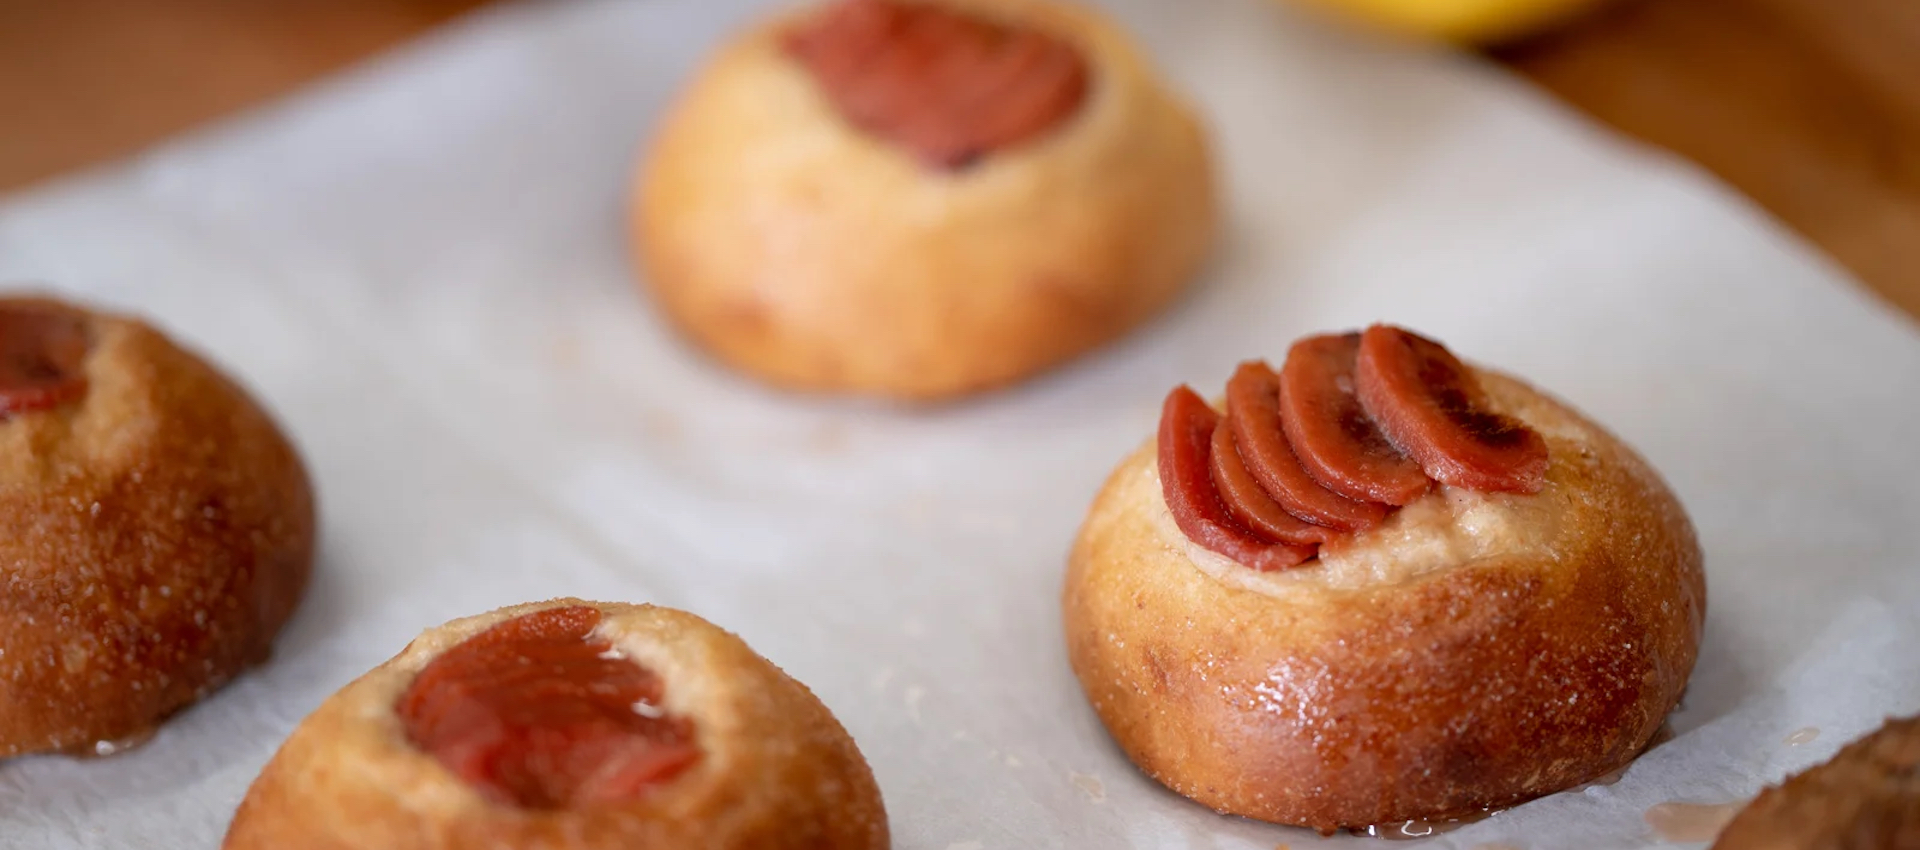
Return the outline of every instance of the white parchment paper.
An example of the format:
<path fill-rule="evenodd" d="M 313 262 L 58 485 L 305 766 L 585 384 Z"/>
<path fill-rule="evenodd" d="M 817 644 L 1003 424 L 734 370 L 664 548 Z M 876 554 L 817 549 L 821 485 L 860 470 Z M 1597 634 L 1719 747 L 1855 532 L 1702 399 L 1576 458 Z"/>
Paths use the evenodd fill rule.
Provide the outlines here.
<path fill-rule="evenodd" d="M 715 367 L 678 343 L 635 290 L 625 257 L 623 211 L 634 151 L 699 56 L 760 3 L 582 0 L 492 10 L 290 101 L 143 158 L 17 196 L 0 208 L 0 280 L 36 282 L 153 318 L 234 371 L 280 414 L 312 464 L 323 506 L 322 556 L 309 594 L 270 663 L 174 720 L 143 750 L 99 762 L 36 757 L 0 765 L 0 847 L 183 848 L 214 846 L 248 783 L 290 729 L 325 696 L 438 622 L 510 603 L 565 594 L 682 606 L 735 631 L 818 692 L 861 743 L 883 787 L 898 847 L 936 849 L 1323 846 L 1313 833 L 1218 816 L 1161 789 L 1128 766 L 1087 707 L 1066 665 L 1056 603 L 1065 553 L 1088 501 L 1112 464 L 1151 432 L 1159 399 L 1176 381 L 1216 387 L 1240 358 L 1279 355 L 1297 334 L 1384 319 L 1420 327 L 1473 358 L 1523 373 L 1592 413 L 1646 453 L 1688 503 L 1709 556 L 1707 640 L 1673 739 L 1636 762 L 1619 783 L 1542 799 L 1429 841 L 1432 847 L 1608 848 L 1658 845 L 1642 814 L 1657 802 L 1738 800 L 1920 700 L 1920 336 L 1791 237 L 1691 170 L 1612 141 L 1504 74 L 1465 56 L 1375 43 L 1252 0 L 1111 3 L 1206 110 L 1220 142 L 1232 214 L 1216 267 L 1173 313 L 1107 351 L 1015 391 L 926 413 L 773 394 Z M 1822 730 L 1811 744 L 1783 742 L 1803 726 Z"/>

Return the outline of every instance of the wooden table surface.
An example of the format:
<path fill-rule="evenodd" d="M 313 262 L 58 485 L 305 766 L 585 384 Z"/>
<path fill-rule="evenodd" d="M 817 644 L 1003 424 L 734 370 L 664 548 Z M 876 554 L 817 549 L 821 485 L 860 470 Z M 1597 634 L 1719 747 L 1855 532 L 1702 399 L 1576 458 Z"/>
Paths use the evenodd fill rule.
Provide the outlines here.
<path fill-rule="evenodd" d="M 1890 302 L 1920 317 L 1920 0 L 1625 0 L 1564 28 L 1494 52 L 1494 56 L 1607 124 L 1691 159 L 1715 172 L 1818 245 Z M 182 130 L 264 100 L 420 32 L 486 0 L 0 0 L 0 191 L 126 154 Z"/>

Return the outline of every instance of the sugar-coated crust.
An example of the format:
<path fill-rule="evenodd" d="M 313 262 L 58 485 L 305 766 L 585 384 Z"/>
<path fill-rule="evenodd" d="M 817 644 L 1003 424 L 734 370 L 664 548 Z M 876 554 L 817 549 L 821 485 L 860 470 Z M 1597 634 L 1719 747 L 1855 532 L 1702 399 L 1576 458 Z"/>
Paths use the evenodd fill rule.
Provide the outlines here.
<path fill-rule="evenodd" d="M 1920 847 L 1920 716 L 1891 720 L 1880 730 L 1843 748 L 1831 761 L 1811 767 L 1765 790 L 1730 822 L 1713 846 L 1713 850 L 1891 850 Z"/>
<path fill-rule="evenodd" d="M 1382 527 L 1323 551 L 1321 564 L 1261 575 L 1192 547 L 1167 516 L 1151 444 L 1124 460 L 1095 501 L 1073 548 L 1062 602 L 1070 660 L 1090 701 L 1112 735 L 1140 768 L 1175 791 L 1223 812 L 1322 829 L 1459 816 L 1564 789 L 1619 768 L 1645 747 L 1681 694 L 1696 656 L 1704 611 L 1703 561 L 1691 524 L 1667 487 L 1632 450 L 1579 414 L 1516 380 L 1480 372 L 1497 408 L 1527 421 L 1546 436 L 1551 458 L 1545 489 L 1537 495 L 1438 492 L 1421 498 Z M 1455 533 L 1477 535 L 1475 545 L 1436 550 L 1434 541 Z M 1432 551 L 1472 553 L 1434 560 Z"/>
<path fill-rule="evenodd" d="M 0 712 L 0 757 L 54 750 L 93 752 L 95 743 L 139 736 L 268 655 L 272 639 L 294 608 L 307 582 L 314 544 L 314 506 L 306 474 L 295 451 L 270 418 L 232 381 L 146 324 L 45 299 L 7 299 L 34 302 L 85 316 L 93 346 L 84 366 L 89 391 L 72 404 L 0 418 Z"/>
<path fill-rule="evenodd" d="M 559 599 L 510 607 L 427 630 L 395 657 L 334 694 L 298 727 L 252 785 L 222 846 L 228 850 L 331 850 L 489 847 L 518 850 L 593 850 L 635 847 L 794 850 L 884 850 L 890 840 L 881 798 L 867 764 L 847 733 L 814 695 L 732 635 L 689 613 L 652 606 Z M 663 678 L 667 711 L 692 719 L 702 756 L 691 768 L 631 804 L 590 809 L 532 810 L 491 802 L 406 739 L 394 705 L 415 675 L 439 653 L 499 622 L 539 609 L 588 604 L 604 613 L 596 633 Z"/>
<path fill-rule="evenodd" d="M 635 189 L 634 243 L 647 288 L 683 332 L 729 364 L 787 388 L 931 400 L 1013 383 L 1116 337 L 1163 309 L 1197 272 L 1215 235 L 1217 211 L 1209 146 L 1192 112 L 1162 85 L 1123 32 L 1092 12 L 1044 0 L 936 0 L 1046 31 L 1073 43 L 1089 63 L 1089 89 L 1082 107 L 1040 137 L 991 154 L 971 168 L 951 173 L 930 169 L 887 141 L 869 136 L 842 120 L 804 68 L 785 54 L 779 38 L 792 16 L 766 22 L 724 47 L 684 93 L 656 138 Z"/>

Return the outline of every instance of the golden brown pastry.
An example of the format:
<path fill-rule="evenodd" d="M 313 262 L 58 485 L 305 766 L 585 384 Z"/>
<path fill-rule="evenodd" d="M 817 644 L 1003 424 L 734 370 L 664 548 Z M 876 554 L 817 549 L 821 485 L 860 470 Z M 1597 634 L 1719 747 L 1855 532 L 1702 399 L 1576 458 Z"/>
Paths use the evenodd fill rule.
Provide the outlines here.
<path fill-rule="evenodd" d="M 683 94 L 652 145 L 635 190 L 634 243 L 646 285 L 680 330 L 730 365 L 787 388 L 937 400 L 1015 382 L 1119 336 L 1164 308 L 1194 278 L 1213 239 L 1217 215 L 1211 161 L 1202 128 L 1118 27 L 1089 11 L 1044 0 L 839 0 L 766 22 L 724 47 Z"/>
<path fill-rule="evenodd" d="M 314 545 L 314 506 L 303 464 L 275 424 L 240 387 L 142 322 L 44 298 L 0 297 L 0 585 L 0 758 L 39 751 L 109 754 L 267 657 L 272 640 L 297 604 L 308 578 Z"/>
<path fill-rule="evenodd" d="M 1134 763 L 1169 788 L 1220 811 L 1323 830 L 1469 815 L 1566 788 L 1616 770 L 1644 748 L 1680 696 L 1696 656 L 1705 604 L 1700 550 L 1683 508 L 1647 464 L 1598 425 L 1516 379 L 1464 365 L 1438 344 L 1396 328 L 1376 326 L 1365 332 L 1312 337 L 1294 345 L 1282 369 L 1247 362 L 1228 385 L 1225 415 L 1182 386 L 1169 395 L 1158 438 L 1123 461 L 1094 502 L 1072 552 L 1062 601 L 1071 662 L 1097 714 Z"/>
<path fill-rule="evenodd" d="M 1907 850 L 1920 847 L 1920 717 L 1890 720 L 1881 730 L 1842 749 L 1832 760 L 1805 770 L 1764 791 L 1732 820 L 1713 846 L 1714 850 Z"/>
<path fill-rule="evenodd" d="M 664 607 L 557 600 L 509 607 L 428 630 L 395 657 L 334 694 L 297 728 L 247 792 L 224 842 L 226 850 L 473 847 L 587 850 L 646 847 L 883 850 L 890 840 L 881 799 L 867 764 L 849 736 L 814 695 L 732 635 L 690 614 Z"/>

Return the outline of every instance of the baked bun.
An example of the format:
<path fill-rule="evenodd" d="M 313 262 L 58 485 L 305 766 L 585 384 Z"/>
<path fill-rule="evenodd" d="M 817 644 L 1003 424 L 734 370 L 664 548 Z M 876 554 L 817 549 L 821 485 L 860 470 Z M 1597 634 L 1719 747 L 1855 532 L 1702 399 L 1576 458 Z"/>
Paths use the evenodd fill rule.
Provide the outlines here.
<path fill-rule="evenodd" d="M 1208 142 L 1189 108 L 1167 89 L 1122 31 L 1091 11 L 1043 0 L 842 0 L 765 22 L 724 47 L 690 85 L 659 130 L 636 186 L 634 242 L 645 285 L 683 333 L 732 366 L 785 387 L 929 401 L 1013 383 L 1117 337 L 1163 309 L 1197 273 L 1213 240 L 1218 216 Z"/>
<path fill-rule="evenodd" d="M 1920 847 L 1920 717 L 1890 720 L 1881 730 L 1844 748 L 1830 761 L 1810 768 L 1766 790 L 1734 817 L 1713 846 L 1713 850 L 1897 850 Z"/>
<path fill-rule="evenodd" d="M 557 600 L 509 607 L 428 630 L 395 657 L 334 694 L 297 728 L 250 788 L 224 841 L 226 850 L 475 847 L 586 850 L 645 847 L 877 850 L 888 847 L 888 830 L 877 786 L 855 743 L 816 697 L 734 636 L 690 614 L 663 607 Z"/>
<path fill-rule="evenodd" d="M 1455 423 L 1476 421 L 1491 444 L 1512 448 L 1500 490 L 1444 483 L 1445 466 L 1421 462 L 1431 485 L 1397 492 L 1404 505 L 1368 503 L 1351 532 L 1312 526 L 1317 538 L 1290 544 L 1236 520 L 1206 479 L 1209 444 L 1250 456 L 1258 435 L 1234 432 L 1264 409 L 1322 411 L 1340 432 L 1379 449 L 1367 421 L 1382 425 L 1384 404 L 1361 403 L 1382 372 L 1438 376 L 1442 347 L 1396 329 L 1375 326 L 1364 337 L 1381 336 L 1403 359 L 1372 371 L 1356 334 L 1317 337 L 1297 344 L 1284 372 L 1329 339 L 1338 353 L 1321 383 L 1346 393 L 1318 406 L 1290 380 L 1276 405 L 1265 364 L 1246 363 L 1230 387 L 1226 418 L 1182 387 L 1170 396 L 1160 438 L 1125 458 L 1095 500 L 1070 555 L 1062 605 L 1071 664 L 1100 719 L 1135 764 L 1171 789 L 1222 812 L 1321 830 L 1470 815 L 1578 785 L 1618 769 L 1646 747 L 1684 689 L 1700 640 L 1705 593 L 1700 550 L 1683 509 L 1655 473 L 1627 446 L 1570 408 L 1511 377 L 1458 364 L 1436 394 Z M 1420 457 L 1420 432 L 1396 426 L 1386 449 Z M 1221 523 L 1211 545 L 1191 537 L 1195 506 Z M 1170 447 L 1201 452 L 1197 461 L 1167 455 Z M 1236 539 L 1250 548 L 1222 555 Z"/>
<path fill-rule="evenodd" d="M 144 737 L 168 716 L 205 696 L 269 653 L 271 642 L 294 608 L 308 580 L 314 544 L 314 507 L 307 476 L 295 451 L 268 415 L 231 380 L 142 322 L 44 298 L 0 297 L 0 585 L 0 757 L 48 751 L 106 755 Z"/>

